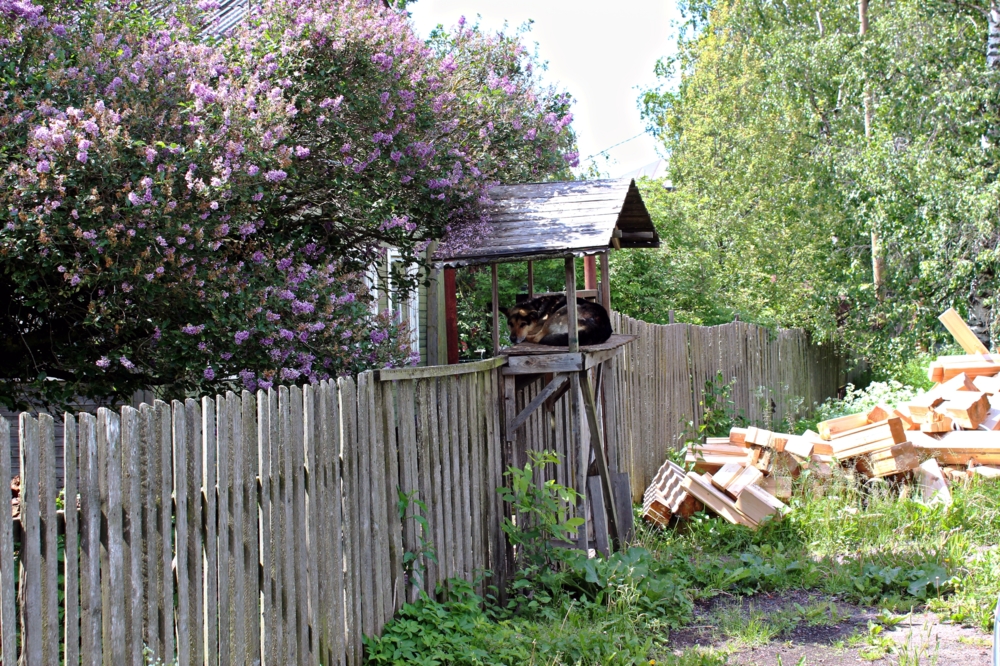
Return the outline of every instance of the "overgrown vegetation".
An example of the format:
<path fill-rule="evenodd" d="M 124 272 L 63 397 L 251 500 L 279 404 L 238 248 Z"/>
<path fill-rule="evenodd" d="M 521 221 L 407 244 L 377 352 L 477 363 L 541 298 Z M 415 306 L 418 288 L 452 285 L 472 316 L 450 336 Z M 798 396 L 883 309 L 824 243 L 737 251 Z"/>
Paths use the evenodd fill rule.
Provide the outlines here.
<path fill-rule="evenodd" d="M 770 326 L 805 327 L 821 339 L 838 340 L 869 361 L 880 377 L 895 376 L 908 359 L 947 341 L 935 317 L 951 304 L 985 337 L 997 340 L 998 169 L 1000 152 L 997 136 L 999 58 L 987 59 L 987 3 L 954 1 L 867 3 L 868 34 L 860 38 L 858 3 L 742 0 L 690 0 L 679 5 L 686 19 L 679 32 L 678 55 L 659 64 L 662 87 L 646 91 L 641 101 L 650 127 L 663 141 L 673 192 L 652 181 L 640 185 L 664 246 L 660 251 L 628 251 L 612 253 L 613 303 L 623 312 L 650 322 L 666 323 L 669 309 L 679 321 L 711 325 L 729 321 L 737 311 L 742 319 Z M 883 268 L 878 289 L 873 274 L 873 254 Z"/>
<path fill-rule="evenodd" d="M 826 482 L 804 473 L 797 481 L 788 516 L 752 531 L 703 513 L 666 531 L 639 526 L 636 538 L 628 551 L 590 559 L 575 551 L 552 547 L 549 536 L 573 530 L 561 511 L 573 496 L 555 483 L 539 485 L 533 475 L 552 459 L 542 454 L 522 469 L 508 471 L 523 482 L 512 486 L 505 498 L 535 518 L 506 526 L 513 541 L 535 549 L 511 584 L 505 604 L 494 589 L 481 599 L 467 583 L 453 581 L 439 590 L 438 601 L 424 597 L 388 625 L 382 639 L 367 641 L 371 664 L 647 664 L 704 665 L 728 663 L 726 650 L 696 648 L 675 655 L 670 632 L 692 623 L 694 608 L 716 598 L 729 599 L 716 613 L 715 623 L 729 639 L 728 649 L 757 645 L 789 635 L 798 627 L 837 623 L 841 611 L 831 603 L 792 606 L 780 613 L 736 612 L 735 602 L 754 595 L 802 590 L 836 596 L 841 602 L 880 608 L 877 622 L 849 642 L 871 656 L 906 652 L 881 632 L 911 610 L 926 609 L 949 621 L 992 631 L 994 605 L 1000 586 L 1000 484 L 979 479 L 953 488 L 954 503 L 949 507 L 927 505 L 887 481 L 866 482 L 841 474 Z M 833 415 L 871 403 L 906 399 L 913 389 L 894 383 L 850 391 L 844 401 L 827 402 L 823 412 Z M 715 392 L 721 420 L 733 417 L 725 408 L 725 392 Z"/>

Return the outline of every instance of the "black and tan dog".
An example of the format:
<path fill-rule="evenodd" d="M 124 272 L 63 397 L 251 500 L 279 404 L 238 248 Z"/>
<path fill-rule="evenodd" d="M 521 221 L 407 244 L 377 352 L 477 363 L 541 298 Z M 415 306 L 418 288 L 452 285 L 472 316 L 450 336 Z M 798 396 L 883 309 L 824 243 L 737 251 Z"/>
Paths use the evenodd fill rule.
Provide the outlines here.
<path fill-rule="evenodd" d="M 508 309 L 506 314 L 512 343 L 528 342 L 547 345 L 560 346 L 568 345 L 567 301 L 564 294 L 537 297 Z M 609 316 L 605 308 L 598 304 L 577 298 L 577 328 L 580 345 L 591 345 L 603 343 L 613 334 Z"/>

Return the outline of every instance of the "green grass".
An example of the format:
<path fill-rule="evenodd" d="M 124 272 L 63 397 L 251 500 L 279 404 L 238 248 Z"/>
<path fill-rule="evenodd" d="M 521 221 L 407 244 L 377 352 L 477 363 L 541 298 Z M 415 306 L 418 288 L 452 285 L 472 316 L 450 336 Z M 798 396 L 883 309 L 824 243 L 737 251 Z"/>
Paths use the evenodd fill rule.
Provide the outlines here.
<path fill-rule="evenodd" d="M 427 623 L 457 622 L 455 614 L 471 616 L 462 642 L 435 641 L 445 649 L 438 661 L 380 659 L 370 663 L 539 664 L 553 665 L 636 664 L 725 664 L 725 651 L 691 651 L 675 656 L 670 643 L 670 631 L 692 622 L 693 602 L 722 595 L 736 599 L 764 592 L 803 590 L 836 596 L 844 601 L 883 608 L 876 624 L 844 644 L 860 648 L 862 655 L 873 660 L 892 652 L 909 663 L 933 664 L 935 646 L 918 643 L 916 648 L 901 648 L 883 633 L 901 621 L 899 614 L 927 608 L 946 620 L 992 631 L 993 609 L 1000 586 L 1000 483 L 981 480 L 953 487 L 952 507 L 928 507 L 884 483 L 863 483 L 844 476 L 825 483 L 806 478 L 798 484 L 787 518 L 752 531 L 703 514 L 675 528 L 662 530 L 639 527 L 633 550 L 610 561 L 584 560 L 568 563 L 544 582 L 532 581 L 531 608 L 521 602 L 505 609 L 473 598 L 463 605 L 437 608 L 432 616 L 405 618 L 416 637 L 425 634 Z M 845 617 L 830 601 L 794 607 L 768 615 L 731 601 L 719 607 L 713 619 L 731 648 L 760 646 L 787 635 L 799 625 L 835 625 Z M 386 629 L 389 638 L 405 623 L 395 619 Z M 465 654 L 459 658 L 448 648 Z"/>

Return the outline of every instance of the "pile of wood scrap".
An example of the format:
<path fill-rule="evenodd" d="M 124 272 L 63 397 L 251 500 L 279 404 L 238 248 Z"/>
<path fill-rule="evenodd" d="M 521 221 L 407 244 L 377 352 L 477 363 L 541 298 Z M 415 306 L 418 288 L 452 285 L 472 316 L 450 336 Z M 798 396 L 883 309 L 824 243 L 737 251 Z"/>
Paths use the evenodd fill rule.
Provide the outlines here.
<path fill-rule="evenodd" d="M 682 468 L 669 460 L 662 466 L 644 495 L 643 516 L 649 522 L 663 526 L 667 525 L 672 516 L 687 517 L 706 506 L 733 523 L 754 528 L 769 516 L 778 519 L 786 510 L 785 504 L 766 489 L 764 474 L 750 462 L 750 448 L 743 446 L 732 446 L 745 450 L 742 456 L 728 456 L 740 460 L 719 465 L 721 460 L 700 464 L 714 467 L 714 473 L 694 471 L 685 473 Z"/>
<path fill-rule="evenodd" d="M 900 480 L 914 480 L 925 502 L 952 502 L 948 483 L 975 475 L 1000 479 L 1000 354 L 990 354 L 953 309 L 939 318 L 968 353 L 962 356 L 941 356 L 929 367 L 934 387 L 899 407 L 878 406 L 868 412 L 848 415 L 818 423 L 816 431 L 793 435 L 754 428 L 733 428 L 727 436 L 688 446 L 686 461 L 693 471 L 686 474 L 676 464 L 666 473 L 663 468 L 648 490 L 643 515 L 650 521 L 664 526 L 672 515 L 678 515 L 686 497 L 694 498 L 733 523 L 754 526 L 766 515 L 780 516 L 785 507 L 779 500 L 790 498 L 793 479 L 807 470 L 819 478 L 831 477 L 835 466 L 868 478 L 894 477 Z"/>

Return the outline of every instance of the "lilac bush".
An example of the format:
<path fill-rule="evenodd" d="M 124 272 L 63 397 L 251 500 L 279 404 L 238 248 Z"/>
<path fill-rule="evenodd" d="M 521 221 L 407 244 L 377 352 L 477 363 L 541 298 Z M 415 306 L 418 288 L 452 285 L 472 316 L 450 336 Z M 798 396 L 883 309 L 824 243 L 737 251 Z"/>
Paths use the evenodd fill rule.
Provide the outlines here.
<path fill-rule="evenodd" d="M 411 361 L 405 330 L 389 314 L 373 314 L 364 276 L 391 245 L 410 261 L 435 237 L 458 243 L 480 229 L 488 188 L 495 183 L 566 177 L 575 157 L 568 96 L 539 86 L 532 57 L 514 36 L 485 34 L 463 23 L 422 43 L 404 14 L 364 0 L 270 0 L 228 34 L 208 39 L 202 31 L 217 4 L 207 0 L 158 18 L 123 3 L 58 1 L 44 6 L 0 0 L 0 41 L 4 74 L 0 89 L 0 216 L 0 294 L 9 305 L 0 325 L 0 400 L 12 406 L 30 395 L 58 405 L 75 395 L 119 395 L 150 386 L 195 392 L 309 381 Z"/>

